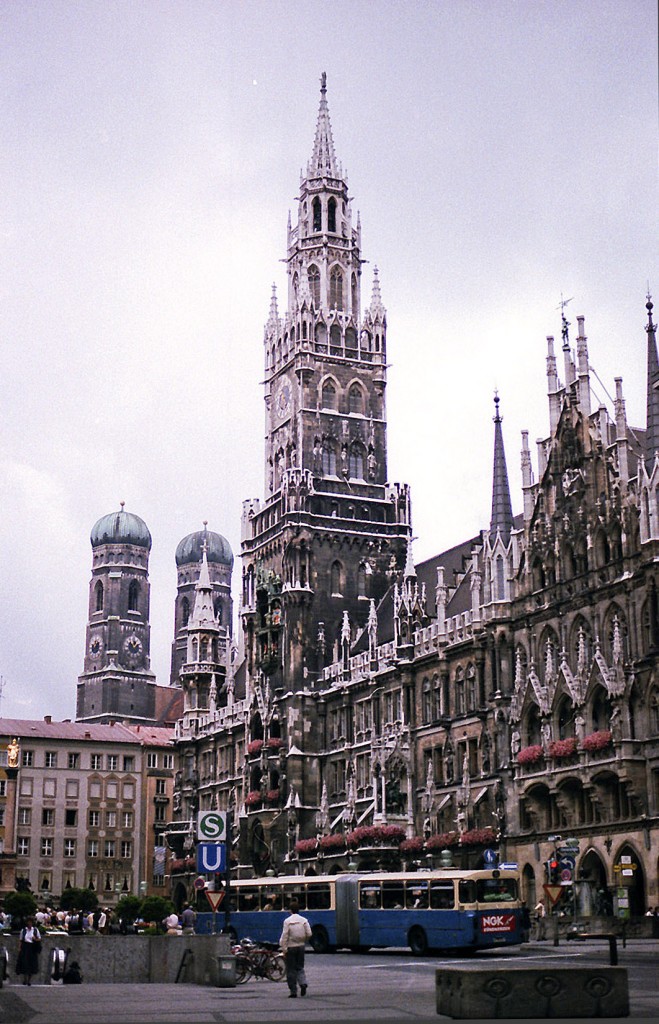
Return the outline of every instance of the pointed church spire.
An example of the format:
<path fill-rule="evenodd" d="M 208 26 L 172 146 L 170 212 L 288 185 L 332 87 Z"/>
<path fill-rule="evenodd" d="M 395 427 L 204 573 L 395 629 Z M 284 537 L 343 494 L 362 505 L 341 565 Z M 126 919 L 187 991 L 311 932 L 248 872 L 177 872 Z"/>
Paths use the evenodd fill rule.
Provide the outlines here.
<path fill-rule="evenodd" d="M 213 603 L 213 592 L 211 583 L 207 558 L 207 542 L 204 538 L 202 552 L 202 562 L 199 577 L 195 587 L 196 592 L 194 610 L 188 624 L 189 629 L 199 627 L 216 626 L 216 618 Z M 208 524 L 204 521 L 204 533 Z"/>
<path fill-rule="evenodd" d="M 645 446 L 645 464 L 647 472 L 651 475 L 655 457 L 655 453 L 659 451 L 659 364 L 657 355 L 656 336 L 656 328 L 652 318 L 653 304 L 648 291 L 646 307 L 648 314 L 648 322 L 646 329 L 648 335 L 647 354 L 647 416 Z"/>
<path fill-rule="evenodd" d="M 325 177 L 340 178 L 342 174 L 341 168 L 336 161 L 328 106 L 326 96 L 327 91 L 326 82 L 326 72 L 323 72 L 321 78 L 320 103 L 312 157 L 307 168 L 307 178 L 321 178 Z"/>
<path fill-rule="evenodd" d="M 502 430 L 502 419 L 499 413 L 499 393 L 495 391 L 494 401 L 496 410 L 494 419 L 495 429 L 493 477 L 492 508 L 490 530 L 490 539 L 493 544 L 499 532 L 504 543 L 507 547 L 509 541 L 513 523 L 512 509 L 504 446 Z"/>
<path fill-rule="evenodd" d="M 269 313 L 267 324 L 268 327 L 278 327 L 279 320 L 276 283 L 273 283 Z"/>
<path fill-rule="evenodd" d="M 373 320 L 382 319 L 386 316 L 386 310 L 382 301 L 378 267 L 374 266 L 373 285 L 371 301 L 369 309 Z"/>

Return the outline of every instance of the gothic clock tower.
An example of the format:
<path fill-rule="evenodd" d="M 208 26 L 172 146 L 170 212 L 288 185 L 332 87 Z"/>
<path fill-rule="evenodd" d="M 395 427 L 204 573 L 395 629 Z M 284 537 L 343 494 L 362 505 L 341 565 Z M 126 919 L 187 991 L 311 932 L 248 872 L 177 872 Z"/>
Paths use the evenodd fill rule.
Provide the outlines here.
<path fill-rule="evenodd" d="M 354 223 L 346 176 L 336 160 L 323 73 L 313 153 L 300 182 L 296 226 L 288 225 L 286 262 L 288 278 L 287 312 L 281 317 L 274 288 L 264 335 L 265 389 L 265 499 L 244 502 L 242 535 L 243 589 L 242 613 L 249 670 L 267 676 L 275 687 L 310 685 L 346 639 L 346 611 L 352 640 L 366 624 L 372 600 L 378 604 L 396 573 L 404 568 L 411 528 L 408 486 L 387 484 L 386 393 L 386 312 L 381 299 L 378 272 L 374 271 L 371 304 L 361 312 L 362 267 L 360 222 Z"/>

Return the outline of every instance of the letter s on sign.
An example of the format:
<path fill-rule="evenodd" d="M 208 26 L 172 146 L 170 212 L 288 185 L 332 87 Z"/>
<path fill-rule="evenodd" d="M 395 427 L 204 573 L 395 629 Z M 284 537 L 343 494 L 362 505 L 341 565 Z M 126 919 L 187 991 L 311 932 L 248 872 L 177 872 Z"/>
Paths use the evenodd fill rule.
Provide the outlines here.
<path fill-rule="evenodd" d="M 222 841 L 226 839 L 226 813 L 215 811 L 203 811 L 198 813 L 198 839 L 202 841 Z"/>

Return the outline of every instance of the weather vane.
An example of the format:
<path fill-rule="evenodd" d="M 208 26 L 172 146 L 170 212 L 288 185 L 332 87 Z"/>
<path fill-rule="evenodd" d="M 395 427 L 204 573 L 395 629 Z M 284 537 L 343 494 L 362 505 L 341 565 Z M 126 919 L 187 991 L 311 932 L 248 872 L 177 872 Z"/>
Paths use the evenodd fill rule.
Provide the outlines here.
<path fill-rule="evenodd" d="M 566 300 L 563 299 L 563 295 L 561 292 L 561 300 L 558 307 L 556 308 L 561 310 L 562 326 L 562 335 L 563 345 L 564 349 L 569 344 L 568 337 L 568 329 L 570 325 L 565 316 L 565 308 L 570 301 L 574 298 L 572 297 Z"/>

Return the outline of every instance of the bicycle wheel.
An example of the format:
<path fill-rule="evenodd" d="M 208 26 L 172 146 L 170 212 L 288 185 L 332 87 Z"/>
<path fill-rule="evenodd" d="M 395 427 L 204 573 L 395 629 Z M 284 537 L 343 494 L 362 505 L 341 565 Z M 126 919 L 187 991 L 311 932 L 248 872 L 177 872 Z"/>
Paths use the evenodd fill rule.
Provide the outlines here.
<path fill-rule="evenodd" d="M 252 975 L 252 968 L 249 959 L 245 955 L 239 954 L 236 957 L 236 984 L 242 984 L 248 981 Z"/>
<path fill-rule="evenodd" d="M 269 958 L 267 969 L 267 976 L 271 981 L 278 982 L 283 980 L 286 974 L 286 967 L 284 955 L 282 953 L 278 953 Z"/>

